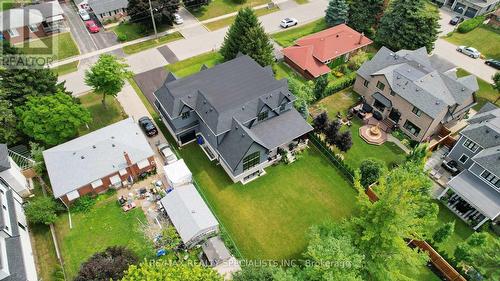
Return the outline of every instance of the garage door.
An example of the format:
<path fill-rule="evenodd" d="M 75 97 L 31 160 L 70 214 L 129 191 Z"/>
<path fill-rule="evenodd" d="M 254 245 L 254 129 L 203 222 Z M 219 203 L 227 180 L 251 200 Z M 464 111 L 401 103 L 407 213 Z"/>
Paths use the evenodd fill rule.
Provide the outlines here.
<path fill-rule="evenodd" d="M 195 131 L 196 130 L 192 130 L 187 133 L 183 134 L 184 135 L 179 136 L 179 138 L 182 144 L 184 144 L 195 139 L 196 138 Z"/>
<path fill-rule="evenodd" d="M 454 8 L 454 11 L 458 13 L 463 14 L 463 13 L 465 9 L 465 5 L 460 3 L 457 3 Z"/>
<path fill-rule="evenodd" d="M 477 13 L 477 10 L 470 7 L 468 8 L 467 9 L 465 13 L 465 16 L 471 18 L 475 17 Z"/>

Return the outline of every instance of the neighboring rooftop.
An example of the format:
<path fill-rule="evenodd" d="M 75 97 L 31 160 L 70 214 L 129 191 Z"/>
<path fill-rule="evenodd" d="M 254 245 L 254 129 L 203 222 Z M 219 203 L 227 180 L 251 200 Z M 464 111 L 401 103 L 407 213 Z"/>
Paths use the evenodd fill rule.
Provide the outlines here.
<path fill-rule="evenodd" d="M 425 47 L 413 51 L 407 50 L 402 50 L 395 53 L 383 46 L 372 59 L 363 64 L 357 73 L 366 80 L 370 80 L 372 76 L 379 75 L 384 75 L 393 91 L 434 119 L 441 113 L 449 107 L 462 104 L 474 94 L 479 89 L 476 78 L 473 75 L 457 78 L 453 71 L 440 72 L 433 67 L 439 66 L 443 71 L 450 67 L 444 62 L 440 62 L 436 59 L 431 60 L 428 55 Z"/>
<path fill-rule="evenodd" d="M 155 155 L 142 131 L 132 118 L 128 118 L 80 137 L 44 151 L 43 154 L 53 191 L 56 198 L 101 178 L 128 167 L 124 154 L 127 153 L 132 163 L 136 163 Z"/>
<path fill-rule="evenodd" d="M 97 15 L 113 11 L 120 9 L 126 9 L 128 5 L 128 0 L 105 0 L 107 1 L 101 0 L 88 0 L 88 4 L 95 14 Z"/>
<path fill-rule="evenodd" d="M 227 260 L 231 258 L 231 254 L 230 253 L 219 236 L 216 237 L 208 238 L 208 240 L 202 244 L 202 249 L 204 253 L 211 265 L 211 266 L 215 266 L 222 263 Z"/>
<path fill-rule="evenodd" d="M 41 12 L 37 10 L 26 9 L 20 8 L 15 8 L 0 12 L 0 27 L 1 31 L 5 31 L 11 29 L 15 29 L 34 24 L 39 24 L 43 22 L 44 18 Z"/>
<path fill-rule="evenodd" d="M 468 120 L 469 125 L 460 132 L 461 134 L 470 139 L 485 149 L 500 146 L 500 109 L 495 106 L 491 104 L 486 104 L 479 111 L 479 112 Z M 500 165 L 500 161 L 496 163 Z"/>

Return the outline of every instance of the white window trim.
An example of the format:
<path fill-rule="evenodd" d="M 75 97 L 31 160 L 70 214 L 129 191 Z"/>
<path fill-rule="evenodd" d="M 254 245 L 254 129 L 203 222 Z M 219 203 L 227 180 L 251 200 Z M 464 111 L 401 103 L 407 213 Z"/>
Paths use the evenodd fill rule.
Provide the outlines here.
<path fill-rule="evenodd" d="M 20 36 L 19 35 L 19 31 L 18 33 L 17 29 L 10 29 L 9 28 L 8 33 L 11 38 L 16 37 Z"/>
<path fill-rule="evenodd" d="M 30 24 L 32 25 L 28 25 L 29 30 L 33 33 L 37 32 L 39 29 L 38 30 L 38 25 L 36 24 Z"/>
<path fill-rule="evenodd" d="M 465 138 L 464 143 L 463 141 L 462 146 L 469 150 L 470 151 L 474 153 L 478 150 L 480 146 L 478 144 L 471 140 L 467 138 Z M 465 145 L 465 141 L 466 142 L 469 141 L 475 144 L 476 145 L 476 149 L 474 150 L 471 149 Z"/>
<path fill-rule="evenodd" d="M 458 158 L 460 159 L 458 159 L 460 163 L 465 164 L 470 158 L 468 155 L 464 154 L 463 154 Z M 460 160 L 464 155 L 466 158 L 467 159 L 463 162 Z"/>

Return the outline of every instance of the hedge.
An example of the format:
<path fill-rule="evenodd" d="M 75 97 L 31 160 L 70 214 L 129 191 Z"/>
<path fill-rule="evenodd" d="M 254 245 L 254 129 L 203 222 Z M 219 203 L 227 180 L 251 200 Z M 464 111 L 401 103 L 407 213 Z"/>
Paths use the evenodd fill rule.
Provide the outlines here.
<path fill-rule="evenodd" d="M 460 33 L 467 33 L 473 30 L 482 24 L 485 20 L 485 16 L 479 16 L 474 18 L 468 19 L 466 20 L 459 25 L 457 31 Z"/>
<path fill-rule="evenodd" d="M 353 85 L 356 79 L 356 72 L 352 72 L 350 73 L 345 75 L 341 77 L 336 79 L 328 85 L 328 86 L 325 91 L 325 96 L 329 96 L 330 95 L 338 92 L 344 89 Z"/>

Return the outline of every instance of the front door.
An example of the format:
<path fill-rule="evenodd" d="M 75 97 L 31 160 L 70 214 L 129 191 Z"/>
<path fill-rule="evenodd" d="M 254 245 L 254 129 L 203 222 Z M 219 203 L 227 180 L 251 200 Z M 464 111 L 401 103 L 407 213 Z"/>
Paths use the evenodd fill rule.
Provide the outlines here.
<path fill-rule="evenodd" d="M 398 123 L 401 117 L 401 113 L 396 109 L 393 108 L 390 113 L 389 116 L 390 119 L 396 123 Z"/>

